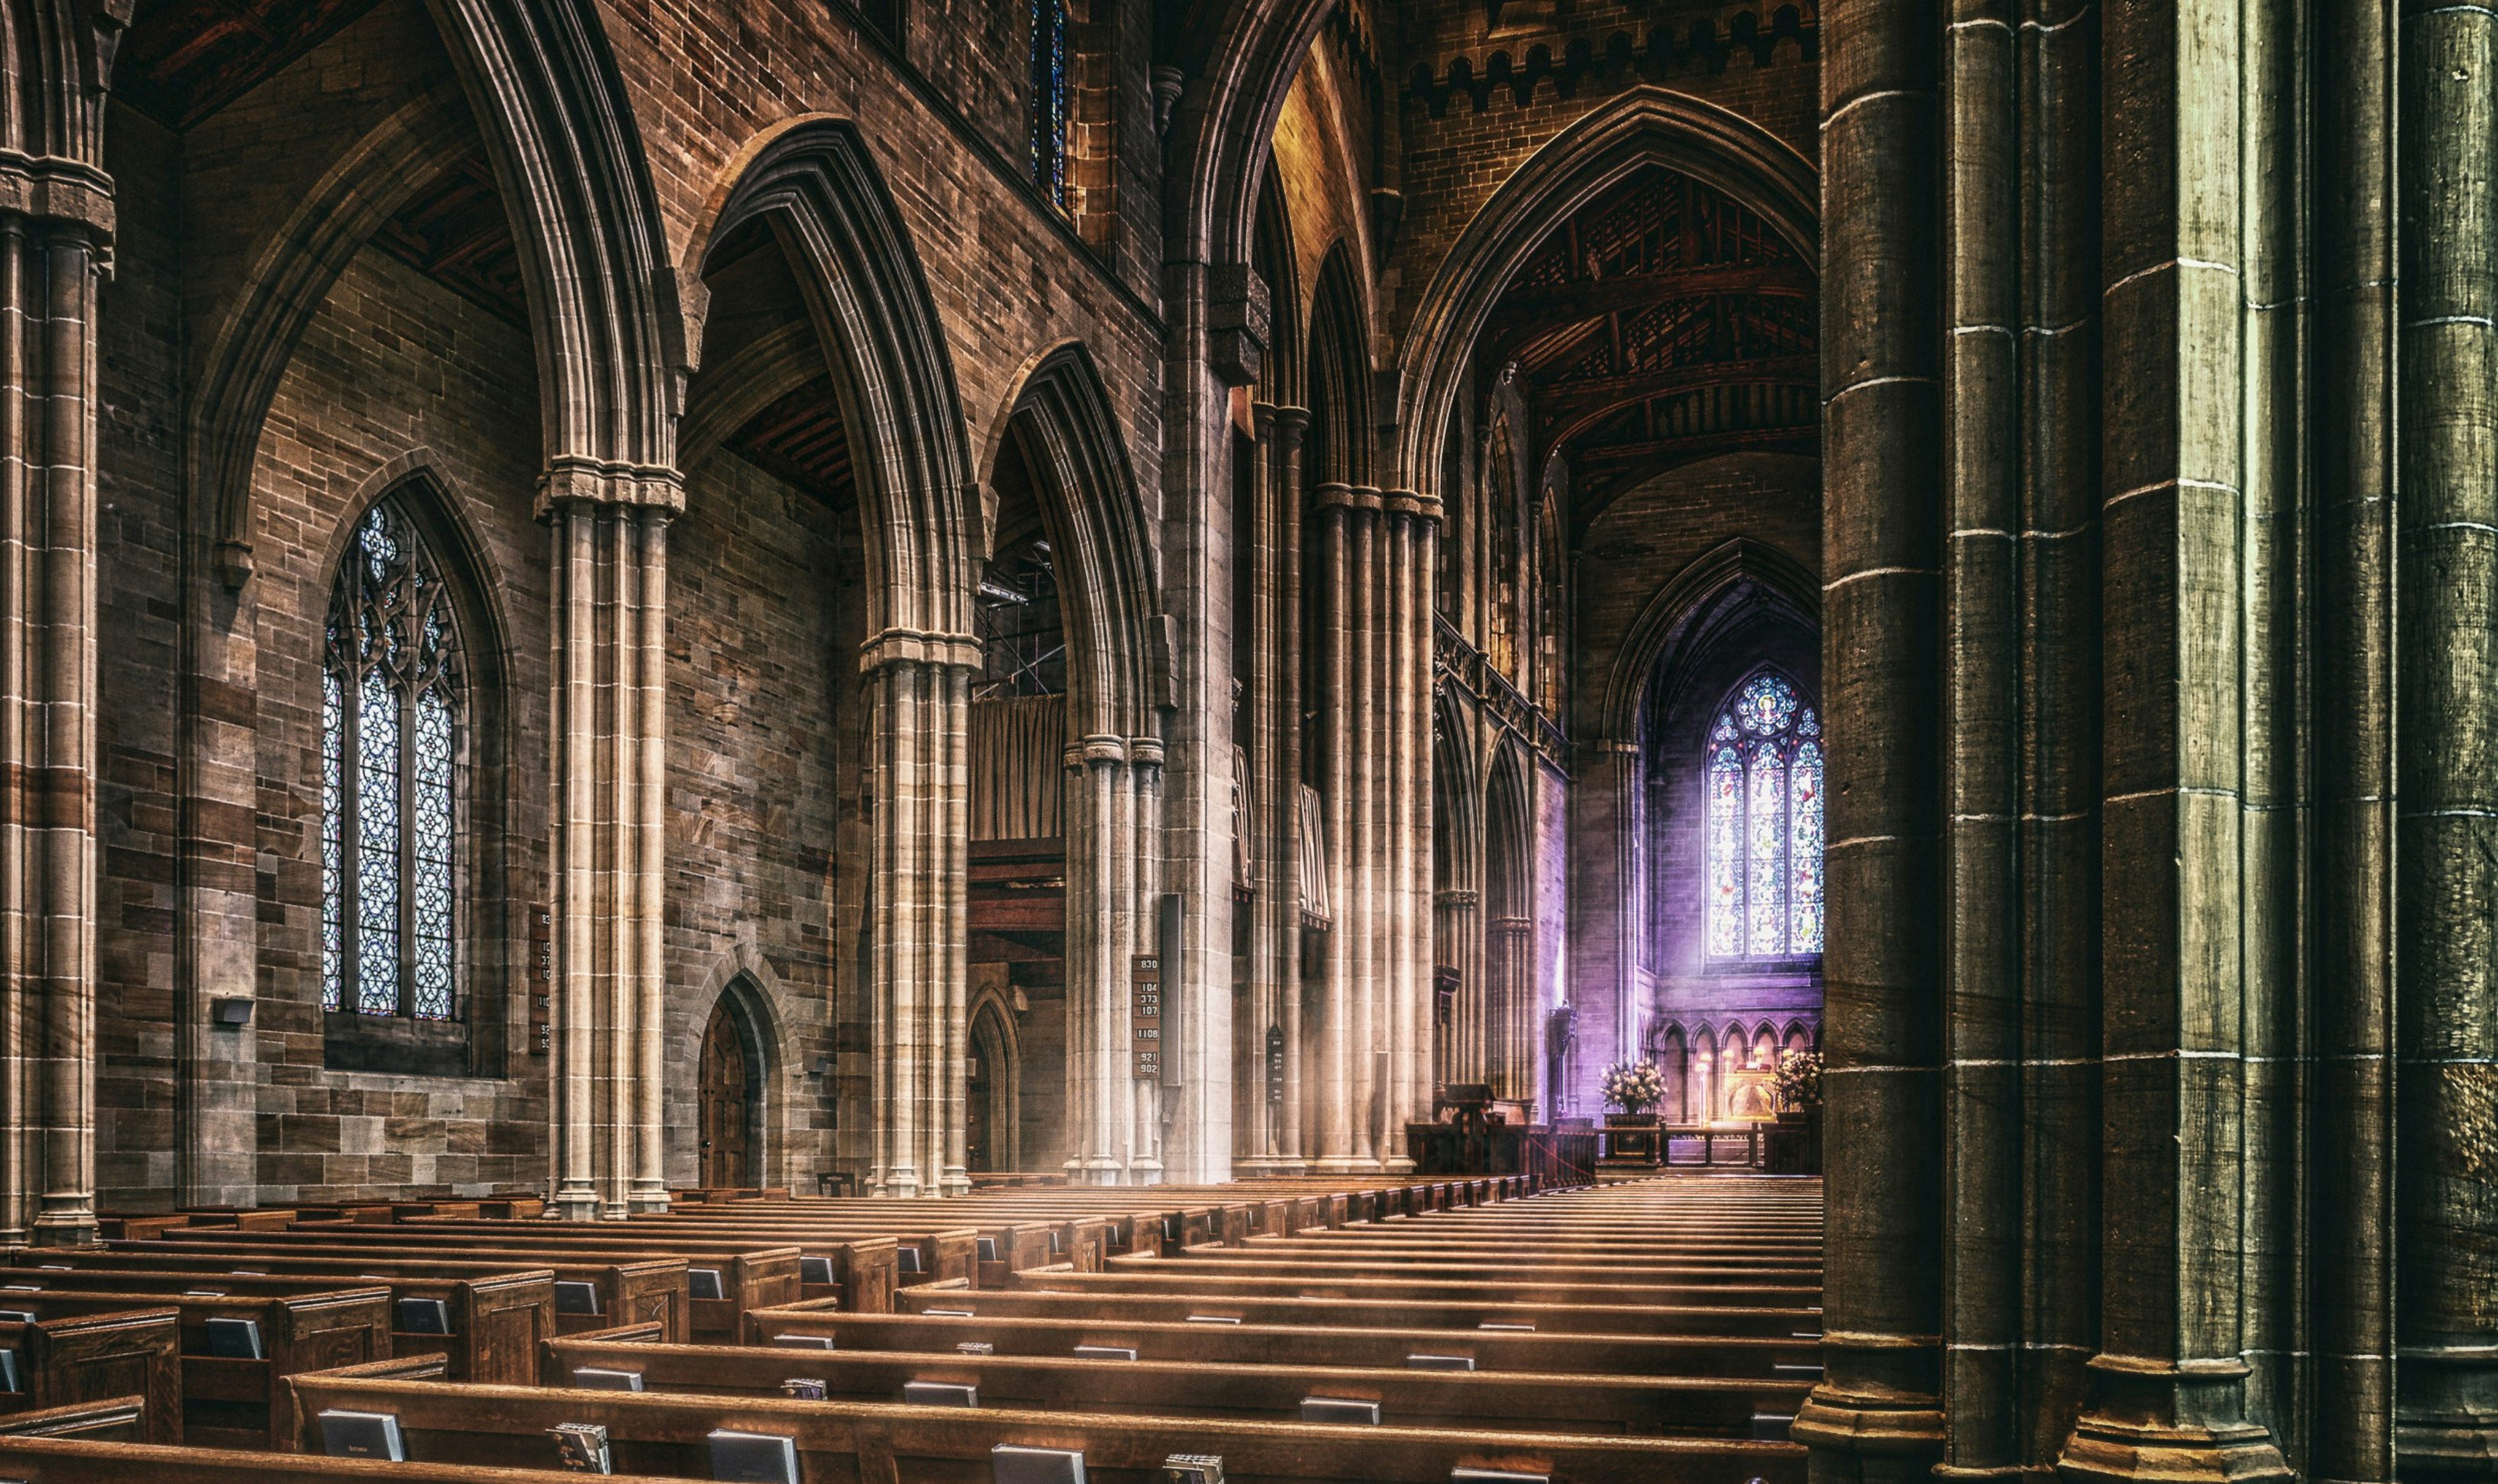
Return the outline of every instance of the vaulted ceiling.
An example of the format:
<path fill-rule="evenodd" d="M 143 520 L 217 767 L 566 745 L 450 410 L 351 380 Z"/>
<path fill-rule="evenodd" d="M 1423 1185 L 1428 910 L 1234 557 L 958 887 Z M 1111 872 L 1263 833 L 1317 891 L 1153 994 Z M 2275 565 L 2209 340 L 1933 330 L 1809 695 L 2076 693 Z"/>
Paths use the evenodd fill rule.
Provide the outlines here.
<path fill-rule="evenodd" d="M 512 324 L 527 328 L 527 305 L 518 249 L 490 162 L 480 146 L 446 161 L 431 182 L 420 189 L 375 233 L 375 244 Z"/>
<path fill-rule="evenodd" d="M 184 131 L 220 110 L 372 8 L 377 0 L 140 0 L 114 61 L 114 92 L 168 127 Z"/>
<path fill-rule="evenodd" d="M 1810 265 L 1759 215 L 1712 186 L 1663 169 L 1649 169 L 1617 184 L 1554 228 L 1499 300 L 1479 346 L 1478 364 L 1489 375 L 1522 378 L 1537 468 L 1555 451 L 1566 453 L 1578 482 L 1575 512 L 1582 529 L 1612 497 L 1659 472 L 1719 453 L 1749 450 L 1811 452 L 1817 447 L 1816 278 Z"/>

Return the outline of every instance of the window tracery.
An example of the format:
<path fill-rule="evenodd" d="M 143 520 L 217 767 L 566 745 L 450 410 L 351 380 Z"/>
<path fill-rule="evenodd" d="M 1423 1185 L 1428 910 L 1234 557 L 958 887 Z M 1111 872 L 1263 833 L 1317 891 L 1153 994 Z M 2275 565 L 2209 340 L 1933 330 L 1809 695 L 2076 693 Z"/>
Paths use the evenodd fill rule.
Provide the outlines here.
<path fill-rule="evenodd" d="M 1706 746 L 1705 891 L 1708 952 L 1712 958 L 1786 957 L 1820 953 L 1824 937 L 1824 754 L 1817 715 L 1784 678 L 1764 671 L 1741 686 L 1713 724 Z"/>
<path fill-rule="evenodd" d="M 445 1020 L 454 1015 L 458 742 L 463 682 L 457 627 L 441 572 L 397 504 L 387 499 L 374 504 L 359 522 L 340 559 L 328 613 L 323 674 L 323 1005 L 326 1010 Z"/>
<path fill-rule="evenodd" d="M 1069 209 L 1068 155 L 1071 104 L 1068 40 L 1068 0 L 1032 0 L 1031 80 L 1033 92 L 1031 113 L 1029 170 L 1034 183 L 1043 197 L 1062 211 Z"/>

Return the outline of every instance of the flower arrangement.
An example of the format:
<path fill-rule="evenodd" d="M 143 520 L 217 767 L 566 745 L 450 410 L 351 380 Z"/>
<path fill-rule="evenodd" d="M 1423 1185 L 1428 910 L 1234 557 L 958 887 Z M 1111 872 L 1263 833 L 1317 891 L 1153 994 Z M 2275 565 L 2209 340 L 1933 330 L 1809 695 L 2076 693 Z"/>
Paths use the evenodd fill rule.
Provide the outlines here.
<path fill-rule="evenodd" d="M 1792 1111 L 1801 1111 L 1819 1106 L 1822 1101 L 1823 1059 L 1820 1053 L 1808 1050 L 1789 1050 L 1779 1058 L 1776 1076 L 1776 1085 L 1781 1108 Z"/>
<path fill-rule="evenodd" d="M 1663 1077 L 1652 1063 L 1643 1060 L 1615 1063 L 1606 1070 L 1601 1086 L 1603 1098 L 1609 1106 L 1619 1106 L 1626 1113 L 1641 1114 L 1652 1109 L 1661 1101 L 1664 1091 Z"/>

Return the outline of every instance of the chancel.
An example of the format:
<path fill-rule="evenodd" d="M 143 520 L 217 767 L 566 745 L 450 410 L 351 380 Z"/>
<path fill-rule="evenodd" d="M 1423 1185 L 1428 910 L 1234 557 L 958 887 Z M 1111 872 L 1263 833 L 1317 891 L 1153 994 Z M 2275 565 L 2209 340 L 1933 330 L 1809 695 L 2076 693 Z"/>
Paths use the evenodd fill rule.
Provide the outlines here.
<path fill-rule="evenodd" d="M 580 1472 L 812 1481 L 1856 1484 L 2061 1478 L 2066 1484 L 2435 1484 L 2498 1477 L 2498 24 L 2489 8 L 1777 0 L 13 0 L 0 18 L 0 1479 L 521 1481 Z"/>

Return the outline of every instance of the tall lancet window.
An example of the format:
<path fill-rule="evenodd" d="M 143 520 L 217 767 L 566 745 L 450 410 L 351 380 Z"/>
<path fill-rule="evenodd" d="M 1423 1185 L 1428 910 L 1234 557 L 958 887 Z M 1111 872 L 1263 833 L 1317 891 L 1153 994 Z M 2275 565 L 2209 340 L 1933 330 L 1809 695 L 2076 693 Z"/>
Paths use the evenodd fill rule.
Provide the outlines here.
<path fill-rule="evenodd" d="M 1069 209 L 1068 162 L 1071 110 L 1068 0 L 1032 0 L 1031 69 L 1030 175 L 1042 196 L 1063 211 Z"/>
<path fill-rule="evenodd" d="M 339 562 L 328 614 L 323 685 L 323 1004 L 327 1010 L 443 1020 L 454 1014 L 457 750 L 463 689 L 458 627 L 440 570 L 397 504 L 384 499 L 361 519 Z"/>
<path fill-rule="evenodd" d="M 1824 755 L 1818 717 L 1787 680 L 1764 671 L 1739 687 L 1712 726 L 1705 754 L 1707 934 L 1712 958 L 1784 957 L 1817 954 L 1823 950 Z"/>

